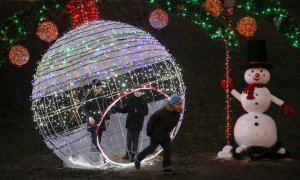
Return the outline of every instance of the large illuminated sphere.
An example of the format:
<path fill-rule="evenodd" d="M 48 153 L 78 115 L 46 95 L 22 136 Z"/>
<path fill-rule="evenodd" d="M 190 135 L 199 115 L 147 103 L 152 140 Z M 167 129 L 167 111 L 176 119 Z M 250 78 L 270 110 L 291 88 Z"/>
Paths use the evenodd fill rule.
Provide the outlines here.
<path fill-rule="evenodd" d="M 126 131 L 125 124 L 126 114 L 115 113 L 110 115 L 110 125 L 103 134 L 100 146 L 101 154 L 91 142 L 91 136 L 87 129 L 87 120 L 83 108 L 86 102 L 96 100 L 87 98 L 93 91 L 92 80 L 97 79 L 105 85 L 105 93 L 101 96 L 109 102 L 107 107 L 109 111 L 111 103 L 124 104 L 132 96 L 132 92 L 140 86 L 148 103 L 149 113 L 145 118 L 143 130 L 140 135 L 138 152 L 149 144 L 149 138 L 146 134 L 146 124 L 152 113 L 162 107 L 167 95 L 180 94 L 184 100 L 185 89 L 180 70 L 169 53 L 154 37 L 142 30 L 127 24 L 111 21 L 93 21 L 82 25 L 70 31 L 56 41 L 44 55 L 38 67 L 34 78 L 32 96 L 32 109 L 34 113 L 34 120 L 48 147 L 63 161 L 65 166 L 81 168 L 101 168 L 108 163 L 133 166 L 129 161 L 122 161 L 126 151 Z M 173 139 L 181 124 L 182 115 L 176 129 L 170 134 Z M 101 109 L 97 109 L 97 112 L 105 112 Z M 147 158 L 154 158 L 154 154 Z M 158 148 L 155 154 L 162 149 Z"/>
<path fill-rule="evenodd" d="M 271 117 L 265 114 L 257 112 L 250 112 L 240 117 L 237 121 L 234 128 L 234 136 L 236 143 L 240 146 L 245 148 L 253 146 L 255 146 L 270 147 L 276 143 L 277 139 L 277 130 L 275 122 Z"/>

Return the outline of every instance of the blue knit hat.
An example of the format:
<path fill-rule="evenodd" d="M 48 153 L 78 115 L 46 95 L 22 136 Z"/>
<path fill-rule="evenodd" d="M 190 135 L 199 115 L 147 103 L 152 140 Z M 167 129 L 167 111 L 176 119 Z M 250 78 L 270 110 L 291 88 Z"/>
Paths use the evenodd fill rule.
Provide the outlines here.
<path fill-rule="evenodd" d="M 179 96 L 175 94 L 171 96 L 169 100 L 169 104 L 172 106 L 174 106 L 174 105 L 182 102 L 181 96 L 180 98 Z"/>

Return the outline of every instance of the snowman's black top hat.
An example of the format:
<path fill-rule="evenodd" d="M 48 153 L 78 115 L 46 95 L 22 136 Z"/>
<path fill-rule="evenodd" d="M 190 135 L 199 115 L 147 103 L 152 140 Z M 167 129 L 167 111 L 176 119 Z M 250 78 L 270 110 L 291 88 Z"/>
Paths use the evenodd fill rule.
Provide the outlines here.
<path fill-rule="evenodd" d="M 252 40 L 247 42 L 247 56 L 248 64 L 244 65 L 243 68 L 243 69 L 256 68 L 260 67 L 263 68 L 270 69 L 274 66 L 271 64 L 267 63 L 267 53 L 266 40 L 256 39 L 258 40 Z"/>

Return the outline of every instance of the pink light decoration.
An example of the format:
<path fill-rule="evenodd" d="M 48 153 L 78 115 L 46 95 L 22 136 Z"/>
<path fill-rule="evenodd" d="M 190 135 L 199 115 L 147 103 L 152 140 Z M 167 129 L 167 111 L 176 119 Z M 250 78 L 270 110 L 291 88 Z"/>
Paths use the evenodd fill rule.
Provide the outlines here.
<path fill-rule="evenodd" d="M 169 18 L 168 14 L 163 10 L 158 8 L 151 12 L 151 13 L 149 17 L 149 21 L 152 27 L 154 27 L 154 28 L 159 30 L 165 27 L 166 26 L 167 26 Z"/>

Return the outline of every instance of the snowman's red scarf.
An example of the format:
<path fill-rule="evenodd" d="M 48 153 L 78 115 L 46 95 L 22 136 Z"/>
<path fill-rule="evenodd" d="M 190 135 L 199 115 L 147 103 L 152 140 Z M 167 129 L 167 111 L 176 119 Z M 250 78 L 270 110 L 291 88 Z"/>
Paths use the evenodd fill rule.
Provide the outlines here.
<path fill-rule="evenodd" d="M 245 88 L 244 87 L 243 93 L 247 93 L 247 99 L 250 100 L 254 99 L 254 94 L 253 96 L 254 90 L 256 87 L 259 88 L 265 87 L 265 85 L 263 84 L 258 84 L 254 83 L 249 85 Z"/>

